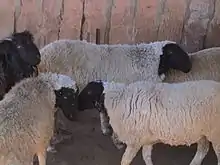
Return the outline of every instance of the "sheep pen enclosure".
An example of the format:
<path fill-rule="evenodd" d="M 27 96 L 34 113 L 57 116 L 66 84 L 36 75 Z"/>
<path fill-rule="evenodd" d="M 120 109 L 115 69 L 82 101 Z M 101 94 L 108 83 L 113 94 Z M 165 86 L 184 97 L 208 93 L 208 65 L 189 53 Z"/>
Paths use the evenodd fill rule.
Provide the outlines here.
<path fill-rule="evenodd" d="M 14 31 L 21 31 L 25 29 L 29 30 L 34 34 L 35 40 L 39 48 L 55 40 L 67 38 L 70 39 L 84 39 L 91 42 L 97 42 L 96 30 L 100 28 L 100 43 L 114 44 L 115 43 L 131 43 L 149 42 L 159 40 L 173 40 L 180 44 L 187 52 L 192 52 L 206 48 L 220 46 L 220 41 L 218 37 L 220 33 L 220 0 L 0 0 L 0 17 L 1 21 L 0 32 L 0 38 L 4 37 Z M 56 146 L 58 153 L 49 153 L 47 164 L 62 165 L 83 165 L 87 164 L 96 165 L 101 165 L 119 164 L 123 151 L 117 150 L 109 137 L 105 137 L 101 133 L 98 113 L 93 112 L 84 112 L 78 116 L 75 122 L 70 122 L 64 119 L 67 127 L 73 134 L 71 139 L 65 140 Z M 153 161 L 155 165 L 182 165 L 189 164 L 195 154 L 196 144 L 189 148 L 181 146 L 172 148 L 167 145 L 160 144 L 154 146 L 153 155 Z M 216 163 L 216 156 L 211 148 L 203 163 L 206 165 Z M 140 152 L 132 164 L 144 164 Z"/>

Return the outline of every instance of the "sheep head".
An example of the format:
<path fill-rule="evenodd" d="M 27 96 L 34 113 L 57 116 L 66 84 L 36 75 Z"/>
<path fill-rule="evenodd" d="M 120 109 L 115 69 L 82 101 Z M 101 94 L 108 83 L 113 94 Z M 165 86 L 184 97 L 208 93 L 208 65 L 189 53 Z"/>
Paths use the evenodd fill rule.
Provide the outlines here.
<path fill-rule="evenodd" d="M 86 109 L 92 109 L 96 108 L 96 103 L 97 105 L 99 101 L 102 94 L 104 90 L 104 89 L 103 85 L 101 81 L 99 82 L 91 81 L 93 82 L 89 82 L 85 88 L 81 91 L 78 98 L 78 102 L 79 110 L 82 111 Z"/>
<path fill-rule="evenodd" d="M 75 114 L 78 109 L 78 98 L 79 90 L 77 86 L 75 81 L 69 77 L 70 76 L 54 73 L 46 73 L 51 75 L 48 76 L 49 80 L 50 81 L 51 81 L 53 85 L 56 97 L 56 104 L 55 106 L 63 111 L 63 113 L 69 120 L 73 121 L 75 118 Z M 46 74 L 44 73 L 40 73 L 41 76 L 43 76 Z"/>
<path fill-rule="evenodd" d="M 174 69 L 179 70 L 185 73 L 188 73 L 192 68 L 192 63 L 188 54 L 188 53 L 183 50 L 178 44 L 174 43 L 167 43 L 162 49 L 162 53 L 160 56 L 160 62 L 158 72 L 159 75 L 165 74 L 169 69 Z"/>
<path fill-rule="evenodd" d="M 32 34 L 32 33 L 27 30 L 25 30 L 25 31 L 17 33 L 13 33 L 9 38 L 8 36 L 8 40 L 11 40 L 14 45 L 15 45 L 18 52 L 19 52 L 20 58 L 28 64 L 34 66 L 39 64 L 41 60 L 41 56 L 38 48 L 34 42 L 34 38 Z"/>
<path fill-rule="evenodd" d="M 109 135 L 111 136 L 113 132 L 113 130 L 109 122 L 109 117 L 107 113 L 107 111 L 104 105 L 105 94 L 104 93 L 105 87 L 109 86 L 107 85 L 101 81 L 91 81 L 93 82 L 89 82 L 85 88 L 80 92 L 78 99 L 79 102 L 78 103 L 79 110 L 82 111 L 86 109 L 97 109 L 99 112 L 100 118 L 101 130 L 104 135 Z"/>

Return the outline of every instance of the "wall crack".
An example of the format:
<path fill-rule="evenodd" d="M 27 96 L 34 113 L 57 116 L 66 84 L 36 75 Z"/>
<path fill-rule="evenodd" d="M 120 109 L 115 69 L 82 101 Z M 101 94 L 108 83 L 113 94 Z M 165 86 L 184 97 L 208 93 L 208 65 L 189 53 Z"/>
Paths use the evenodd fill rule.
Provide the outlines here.
<path fill-rule="evenodd" d="M 127 33 L 130 37 L 131 35 L 130 40 L 133 42 L 131 43 L 135 43 L 136 34 L 137 34 L 136 26 L 136 22 L 137 8 L 138 5 L 136 4 L 138 3 L 137 0 L 130 0 L 130 5 L 131 3 L 130 7 L 131 23 L 131 33 L 129 32 Z"/>
<path fill-rule="evenodd" d="M 85 0 L 82 0 L 82 15 L 80 29 L 80 40 L 83 40 L 83 34 L 85 19 L 86 21 L 85 14 Z"/>
<path fill-rule="evenodd" d="M 64 12 L 64 0 L 61 0 L 61 6 L 58 18 L 58 30 L 57 37 L 59 41 L 60 38 L 61 26 L 62 24 Z"/>
<path fill-rule="evenodd" d="M 114 0 L 106 0 L 105 16 L 105 22 L 104 37 L 104 42 L 105 44 L 109 44 L 110 36 L 111 25 L 112 9 L 114 5 Z"/>

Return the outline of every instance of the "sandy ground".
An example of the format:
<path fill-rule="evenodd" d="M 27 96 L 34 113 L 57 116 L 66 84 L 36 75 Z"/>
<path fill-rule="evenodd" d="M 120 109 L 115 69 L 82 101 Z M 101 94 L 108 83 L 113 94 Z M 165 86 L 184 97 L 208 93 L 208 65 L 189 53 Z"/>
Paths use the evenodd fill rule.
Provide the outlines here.
<path fill-rule="evenodd" d="M 77 118 L 75 122 L 72 122 L 65 120 L 66 127 L 74 134 L 71 137 L 56 145 L 57 153 L 48 153 L 47 161 L 47 165 L 120 165 L 120 160 L 124 150 L 117 150 L 113 144 L 110 138 L 105 136 L 101 134 L 98 113 L 90 110 L 82 112 Z M 171 147 L 167 145 L 162 144 L 158 144 L 154 146 L 153 153 L 152 157 L 154 165 L 185 165 L 189 164 L 191 160 L 195 153 L 196 146 L 195 144 L 190 147 L 182 147 L 184 146 L 176 147 Z M 212 147 L 211 148 L 208 154 L 205 158 L 202 164 L 204 165 L 217 164 L 217 160 Z M 142 158 L 140 150 L 139 152 L 133 161 L 131 165 L 144 165 Z"/>

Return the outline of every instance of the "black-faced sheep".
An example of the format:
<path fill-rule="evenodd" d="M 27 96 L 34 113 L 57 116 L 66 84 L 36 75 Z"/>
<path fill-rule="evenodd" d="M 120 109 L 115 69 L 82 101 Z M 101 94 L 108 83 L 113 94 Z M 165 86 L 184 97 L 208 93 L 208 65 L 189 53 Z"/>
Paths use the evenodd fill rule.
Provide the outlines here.
<path fill-rule="evenodd" d="M 209 80 L 198 80 L 196 81 L 188 81 L 180 83 L 155 83 L 147 81 L 141 81 L 129 84 L 116 83 L 90 82 L 85 88 L 79 96 L 79 99 L 84 99 L 83 106 L 88 109 L 97 108 L 100 112 L 105 113 L 109 116 L 109 122 L 118 139 L 127 145 L 126 149 L 121 161 L 121 165 L 129 165 L 141 147 L 143 147 L 142 152 L 146 165 L 152 164 L 151 157 L 151 152 L 153 144 L 160 142 L 174 146 L 181 145 L 190 145 L 194 143 L 202 144 L 209 143 L 207 140 L 211 141 L 218 160 L 218 164 L 220 164 L 220 139 L 219 141 L 220 129 L 218 123 L 220 116 L 220 82 Z M 199 155 L 197 153 L 189 165 L 200 165 L 205 155 Z M 208 148 L 198 148 L 204 151 Z M 93 101 L 93 106 L 89 103 Z M 109 135 L 113 132 L 107 132 Z"/>
<path fill-rule="evenodd" d="M 192 63 L 192 67 L 190 71 L 186 74 L 183 73 L 177 70 L 170 69 L 166 74 L 165 72 L 165 77 L 164 82 L 169 82 L 169 83 L 189 81 L 196 80 L 211 80 L 220 81 L 220 53 L 220 47 L 212 47 L 214 48 L 210 48 L 202 50 L 197 52 L 191 53 L 189 55 L 190 58 Z M 198 143 L 197 150 L 197 154 L 200 158 L 204 157 L 207 153 L 209 149 L 209 144 L 205 139 L 200 143 Z M 102 125 L 108 125 L 108 119 L 103 117 L 102 121 Z M 102 117 L 105 115 L 100 116 Z"/>
<path fill-rule="evenodd" d="M 0 164 L 9 165 L 14 164 L 25 165 L 32 164 L 35 153 L 38 157 L 39 165 L 46 165 L 46 150 L 49 144 L 49 142 L 54 132 L 54 114 L 59 106 L 66 103 L 65 102 L 63 97 L 55 94 L 64 88 L 72 89 L 77 96 L 77 88 L 75 82 L 69 77 L 64 75 L 53 73 L 42 73 L 35 77 L 24 79 L 18 83 L 16 83 L 0 102 L 0 151 L 1 149 L 0 158 Z M 68 116 L 68 112 L 63 111 L 67 118 Z"/>
<path fill-rule="evenodd" d="M 14 84 L 25 78 L 32 76 L 36 76 L 38 73 L 37 66 L 40 62 L 41 58 L 39 50 L 36 45 L 35 45 L 33 36 L 29 31 L 25 30 L 26 31 L 11 34 L 11 35 L 4 39 L 0 40 L 0 90 L 0 99 L 2 99 L 5 93 L 7 93 Z"/>
<path fill-rule="evenodd" d="M 172 41 L 159 41 L 146 44 L 144 43 L 133 45 L 122 44 L 110 45 L 103 45 L 105 44 L 98 45 L 84 41 L 76 40 L 57 40 L 47 45 L 40 50 L 41 56 L 41 61 L 38 68 L 40 73 L 49 71 L 68 75 L 74 79 L 79 87 L 80 91 L 88 82 L 99 79 L 106 81 L 114 81 L 128 83 L 140 80 L 157 81 L 161 81 L 164 79 L 164 75 L 170 68 L 179 70 L 185 73 L 189 72 L 192 66 L 188 54 L 176 43 Z"/>

